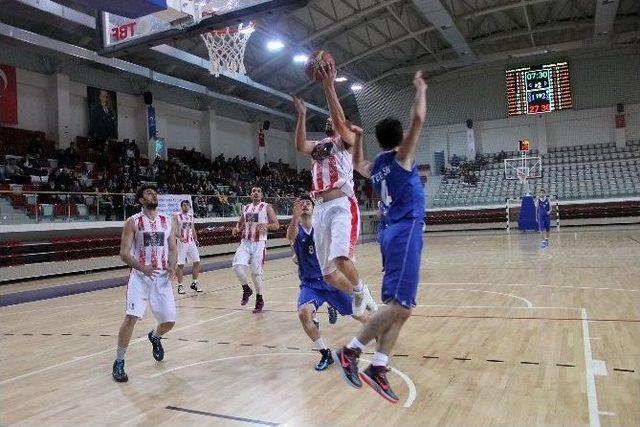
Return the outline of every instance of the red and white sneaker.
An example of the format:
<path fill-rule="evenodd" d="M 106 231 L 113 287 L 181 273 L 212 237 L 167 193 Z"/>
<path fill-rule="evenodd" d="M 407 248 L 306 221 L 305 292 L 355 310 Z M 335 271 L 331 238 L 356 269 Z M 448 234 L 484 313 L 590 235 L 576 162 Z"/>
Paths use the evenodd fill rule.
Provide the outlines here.
<path fill-rule="evenodd" d="M 365 370 L 360 373 L 360 378 L 384 398 L 392 403 L 398 403 L 399 399 L 396 394 L 392 391 L 389 383 L 386 378 L 386 374 L 390 369 L 386 366 L 379 366 L 369 365 Z"/>

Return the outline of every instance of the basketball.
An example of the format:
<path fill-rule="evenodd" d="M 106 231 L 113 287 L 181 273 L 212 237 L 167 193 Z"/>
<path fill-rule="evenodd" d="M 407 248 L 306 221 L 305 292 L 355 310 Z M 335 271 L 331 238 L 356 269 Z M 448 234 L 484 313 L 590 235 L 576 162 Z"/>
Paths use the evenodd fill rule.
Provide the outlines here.
<path fill-rule="evenodd" d="M 328 51 L 324 50 L 317 50 L 312 53 L 310 57 L 305 66 L 305 70 L 306 74 L 310 80 L 320 82 L 322 79 L 319 70 L 323 67 L 327 67 L 330 63 L 335 65 L 335 61 L 332 56 Z"/>

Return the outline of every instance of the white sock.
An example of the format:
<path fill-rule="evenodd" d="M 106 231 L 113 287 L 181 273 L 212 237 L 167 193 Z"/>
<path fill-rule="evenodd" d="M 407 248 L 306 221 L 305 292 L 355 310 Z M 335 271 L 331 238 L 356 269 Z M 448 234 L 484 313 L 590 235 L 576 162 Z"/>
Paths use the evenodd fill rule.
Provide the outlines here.
<path fill-rule="evenodd" d="M 198 284 L 198 280 L 197 279 L 193 279 L 192 282 L 192 284 L 196 284 L 197 285 Z"/>
<path fill-rule="evenodd" d="M 124 357 L 127 350 L 127 347 L 122 347 L 118 346 L 117 348 L 116 355 L 116 360 L 124 360 Z"/>
<path fill-rule="evenodd" d="M 364 286 L 362 282 L 360 281 L 357 286 L 356 286 L 353 288 L 354 292 L 362 292 L 364 288 Z"/>
<path fill-rule="evenodd" d="M 155 329 L 152 332 L 152 338 L 160 338 L 160 336 Z"/>
<path fill-rule="evenodd" d="M 386 367 L 388 365 L 389 357 L 388 355 L 376 351 L 373 356 L 372 363 L 373 366 L 384 366 Z"/>
<path fill-rule="evenodd" d="M 182 286 L 182 282 L 178 282 L 178 286 Z"/>
<path fill-rule="evenodd" d="M 365 349 L 365 345 L 360 342 L 355 336 L 347 346 L 349 348 L 353 349 L 357 349 L 361 350 L 361 351 Z"/>
<path fill-rule="evenodd" d="M 315 348 L 319 350 L 326 349 L 327 349 L 322 337 L 321 336 L 318 340 L 314 341 Z"/>

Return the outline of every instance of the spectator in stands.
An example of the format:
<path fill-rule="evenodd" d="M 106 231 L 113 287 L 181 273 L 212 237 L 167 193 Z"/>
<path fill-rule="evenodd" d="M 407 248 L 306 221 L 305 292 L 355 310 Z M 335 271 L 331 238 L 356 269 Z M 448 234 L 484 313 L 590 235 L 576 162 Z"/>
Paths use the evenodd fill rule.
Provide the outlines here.
<path fill-rule="evenodd" d="M 78 149 L 77 151 L 76 143 L 72 141 L 69 147 L 63 151 L 61 160 L 59 162 L 59 166 L 61 167 L 65 166 L 71 169 L 73 169 L 77 163 L 79 158 Z"/>

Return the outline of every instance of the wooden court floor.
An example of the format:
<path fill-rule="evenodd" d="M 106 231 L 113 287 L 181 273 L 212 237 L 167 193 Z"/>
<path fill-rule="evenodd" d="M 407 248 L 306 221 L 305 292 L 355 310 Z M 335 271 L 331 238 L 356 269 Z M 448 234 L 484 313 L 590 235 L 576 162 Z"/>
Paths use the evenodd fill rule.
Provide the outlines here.
<path fill-rule="evenodd" d="M 551 248 L 540 250 L 538 236 L 489 232 L 428 234 L 426 240 L 418 306 L 403 330 L 393 356 L 389 378 L 401 399 L 398 405 L 389 404 L 366 386 L 356 391 L 345 384 L 334 367 L 320 374 L 312 369 L 318 359 L 296 318 L 297 274 L 288 258 L 266 263 L 266 312 L 257 316 L 239 306 L 240 290 L 230 268 L 203 274 L 201 281 L 206 293 L 177 296 L 178 318 L 175 330 L 167 334 L 165 362 L 155 363 L 145 334 L 154 326 L 150 312 L 137 326 L 126 360 L 130 383 L 116 385 L 110 377 L 117 332 L 124 311 L 124 287 L 0 308 L 0 425 L 51 426 L 135 425 L 166 426 L 172 425 L 405 426 L 640 426 L 640 226 L 609 227 L 567 229 L 552 235 Z M 379 295 L 380 257 L 376 244 L 359 246 L 357 265 L 363 277 Z M 359 325 L 350 318 L 340 318 L 335 326 L 328 325 L 325 311 L 320 316 L 325 341 L 336 347 L 352 336 Z M 49 281 L 58 284 L 74 279 L 68 277 Z"/>

